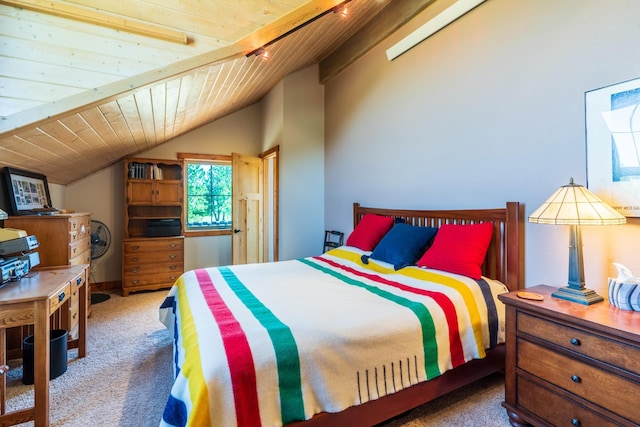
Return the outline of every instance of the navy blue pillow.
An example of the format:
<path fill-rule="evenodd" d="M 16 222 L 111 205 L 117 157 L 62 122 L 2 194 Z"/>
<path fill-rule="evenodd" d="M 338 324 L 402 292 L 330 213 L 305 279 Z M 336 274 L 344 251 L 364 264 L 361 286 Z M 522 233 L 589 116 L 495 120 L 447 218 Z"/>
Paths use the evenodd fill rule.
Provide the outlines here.
<path fill-rule="evenodd" d="M 370 256 L 362 255 L 362 261 L 366 264 L 369 258 L 382 261 L 393 264 L 395 270 L 414 264 L 424 253 L 429 242 L 437 232 L 438 228 L 414 226 L 404 223 L 396 223 L 391 229 L 380 241 L 373 251 Z"/>

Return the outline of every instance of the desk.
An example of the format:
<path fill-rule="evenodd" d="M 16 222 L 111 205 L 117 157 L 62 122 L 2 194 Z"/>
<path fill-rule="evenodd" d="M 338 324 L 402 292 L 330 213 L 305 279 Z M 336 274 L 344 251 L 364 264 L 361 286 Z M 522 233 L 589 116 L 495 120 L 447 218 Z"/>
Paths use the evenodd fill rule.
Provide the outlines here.
<path fill-rule="evenodd" d="M 49 425 L 50 329 L 50 316 L 68 301 L 74 291 L 78 290 L 79 313 L 78 357 L 86 357 L 87 305 L 87 278 L 88 264 L 70 266 L 50 267 L 30 272 L 30 277 L 26 277 L 15 283 L 11 283 L 0 289 L 0 366 L 6 365 L 6 328 L 34 324 L 34 407 L 6 413 L 6 375 L 0 375 L 0 426 L 17 424 L 33 420 L 37 427 Z"/>

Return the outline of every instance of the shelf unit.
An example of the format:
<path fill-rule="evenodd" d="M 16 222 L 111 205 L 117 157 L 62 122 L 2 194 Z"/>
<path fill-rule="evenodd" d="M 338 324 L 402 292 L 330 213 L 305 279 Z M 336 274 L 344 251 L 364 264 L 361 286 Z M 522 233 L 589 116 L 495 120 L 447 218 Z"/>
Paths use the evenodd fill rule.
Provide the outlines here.
<path fill-rule="evenodd" d="M 125 181 L 125 238 L 147 237 L 147 226 L 149 221 L 173 219 L 179 221 L 181 228 L 183 223 L 183 162 L 178 160 L 164 160 L 131 158 L 124 161 Z M 178 235 L 182 235 L 181 229 Z"/>
<path fill-rule="evenodd" d="M 184 216 L 184 163 L 178 160 L 131 158 L 124 161 L 125 187 L 124 220 L 125 232 L 123 243 L 123 295 L 126 296 L 133 291 L 162 289 L 170 287 L 178 276 L 184 271 L 183 257 L 184 253 L 183 232 Z"/>

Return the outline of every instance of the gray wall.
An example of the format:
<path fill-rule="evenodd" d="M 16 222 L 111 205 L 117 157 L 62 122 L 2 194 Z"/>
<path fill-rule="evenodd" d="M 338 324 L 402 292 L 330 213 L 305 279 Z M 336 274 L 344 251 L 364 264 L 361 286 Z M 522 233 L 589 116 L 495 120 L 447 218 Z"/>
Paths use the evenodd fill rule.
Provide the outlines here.
<path fill-rule="evenodd" d="M 502 206 L 506 200 L 525 202 L 527 216 L 571 177 L 586 186 L 584 95 L 588 90 L 639 77 L 640 4 L 638 0 L 489 0 L 390 63 L 384 51 L 425 21 L 424 14 L 397 32 L 326 85 L 325 106 L 326 137 L 325 148 L 325 227 L 349 232 L 352 228 L 351 206 L 354 200 L 370 206 L 417 208 L 465 208 Z M 632 218 L 626 226 L 582 227 L 587 286 L 605 294 L 607 276 L 616 275 L 611 262 L 621 262 L 640 274 L 640 258 L 636 255 L 640 238 L 640 220 Z M 568 264 L 568 226 L 526 224 L 526 286 L 542 283 L 566 285 Z"/>

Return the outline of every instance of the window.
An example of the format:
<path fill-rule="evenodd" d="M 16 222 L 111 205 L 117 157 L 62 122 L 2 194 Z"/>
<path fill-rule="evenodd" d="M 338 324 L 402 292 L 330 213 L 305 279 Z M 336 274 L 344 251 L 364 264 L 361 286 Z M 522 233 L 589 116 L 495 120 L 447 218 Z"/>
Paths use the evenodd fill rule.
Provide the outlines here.
<path fill-rule="evenodd" d="M 212 160 L 208 161 L 200 160 L 189 160 L 185 161 L 187 172 L 187 194 L 186 231 L 223 230 L 230 230 L 232 221 L 232 168 L 230 160 Z"/>

